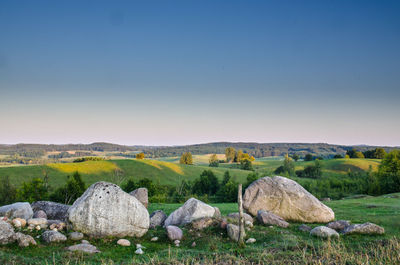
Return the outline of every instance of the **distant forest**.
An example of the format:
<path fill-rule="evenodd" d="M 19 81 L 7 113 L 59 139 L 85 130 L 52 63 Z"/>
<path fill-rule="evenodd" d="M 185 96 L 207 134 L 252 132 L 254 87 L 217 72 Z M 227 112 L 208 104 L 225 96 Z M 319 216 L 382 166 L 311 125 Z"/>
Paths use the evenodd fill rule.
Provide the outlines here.
<path fill-rule="evenodd" d="M 332 157 L 337 154 L 345 155 L 348 150 L 355 149 L 362 152 L 379 147 L 366 145 L 358 146 L 335 145 L 323 143 L 245 143 L 217 142 L 215 143 L 200 144 L 180 146 L 162 146 L 158 147 L 148 146 L 128 146 L 109 143 L 75 144 L 58 145 L 30 144 L 0 145 L 0 154 L 5 155 L 12 155 L 29 156 L 33 154 L 41 155 L 46 152 L 77 150 L 82 151 L 119 152 L 143 151 L 147 157 L 152 158 L 160 157 L 179 156 L 185 152 L 190 152 L 195 155 L 215 153 L 225 153 L 226 147 L 232 147 L 238 150 L 240 149 L 249 154 L 257 158 L 261 157 L 276 156 L 281 156 L 285 154 L 297 154 L 301 156 L 308 154 L 316 155 L 326 157 Z M 396 147 L 383 147 L 388 153 Z"/>

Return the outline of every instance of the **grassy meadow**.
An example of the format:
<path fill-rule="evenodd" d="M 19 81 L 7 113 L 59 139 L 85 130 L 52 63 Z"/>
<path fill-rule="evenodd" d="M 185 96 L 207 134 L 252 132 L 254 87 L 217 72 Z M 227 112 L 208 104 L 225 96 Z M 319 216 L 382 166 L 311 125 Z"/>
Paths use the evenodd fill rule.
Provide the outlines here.
<path fill-rule="evenodd" d="M 94 255 L 70 253 L 63 248 L 76 243 L 69 240 L 65 242 L 47 245 L 37 238 L 38 246 L 23 248 L 18 247 L 16 243 L 9 246 L 0 246 L 0 264 L 7 264 L 209 264 L 213 263 L 224 264 L 400 264 L 400 194 L 393 194 L 377 197 L 367 197 L 326 202 L 336 212 L 336 219 L 343 219 L 350 220 L 354 223 L 373 222 L 384 227 L 386 231 L 385 235 L 376 236 L 370 235 L 354 235 L 342 236 L 337 240 L 326 240 L 310 237 L 308 233 L 297 230 L 300 223 L 292 223 L 288 229 L 283 228 L 263 226 L 257 223 L 253 229 L 247 233 L 247 238 L 252 237 L 258 240 L 253 244 L 249 244 L 244 248 L 238 248 L 236 244 L 229 240 L 225 231 L 219 228 L 208 228 L 203 231 L 193 231 L 188 227 L 184 228 L 184 236 L 180 247 L 176 247 L 168 240 L 164 229 L 150 230 L 143 238 L 128 238 L 133 244 L 129 247 L 123 247 L 116 244 L 117 238 L 95 239 L 88 239 L 102 252 Z M 181 205 L 177 204 L 150 204 L 149 213 L 160 208 L 169 214 Z M 219 207 L 223 215 L 237 210 L 237 205 L 233 203 L 212 205 Z M 134 254 L 136 242 L 146 247 L 144 256 Z M 151 242 L 150 239 L 155 236 L 159 237 L 159 242 Z M 319 224 L 310 224 L 313 228 Z M 196 247 L 190 246 L 196 241 Z"/>

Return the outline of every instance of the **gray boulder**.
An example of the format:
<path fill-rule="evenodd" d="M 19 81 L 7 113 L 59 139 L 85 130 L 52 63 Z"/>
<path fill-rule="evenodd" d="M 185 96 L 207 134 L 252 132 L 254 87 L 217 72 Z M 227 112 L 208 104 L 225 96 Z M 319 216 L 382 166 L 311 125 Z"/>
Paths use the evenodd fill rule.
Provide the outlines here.
<path fill-rule="evenodd" d="M 32 218 L 33 214 L 33 210 L 28 202 L 19 202 L 8 205 L 7 205 L 0 207 L 0 216 L 5 216 L 11 219 L 17 218 L 28 219 Z"/>
<path fill-rule="evenodd" d="M 194 198 L 191 198 L 185 202 L 183 206 L 171 213 L 165 221 L 164 226 L 175 225 L 184 225 L 190 223 L 195 220 L 206 217 L 213 217 L 218 216 L 219 212 L 213 207 L 201 201 Z"/>
<path fill-rule="evenodd" d="M 339 238 L 339 234 L 334 230 L 325 226 L 319 226 L 317 227 L 316 227 L 310 231 L 310 235 L 322 238 L 330 238 L 332 237 Z"/>
<path fill-rule="evenodd" d="M 334 221 L 327 224 L 326 226 L 337 231 L 341 231 L 342 230 L 348 226 L 350 226 L 350 222 L 345 220 L 336 220 L 338 221 Z"/>
<path fill-rule="evenodd" d="M 150 215 L 150 225 L 149 227 L 153 229 L 157 227 L 158 226 L 163 226 L 166 219 L 167 219 L 167 215 L 161 210 L 158 210 L 154 212 Z"/>
<path fill-rule="evenodd" d="M 16 239 L 14 229 L 11 224 L 7 223 L 6 221 L 0 220 L 0 243 L 1 245 L 5 245 L 14 242 Z"/>
<path fill-rule="evenodd" d="M 32 236 L 23 234 L 24 233 L 17 232 L 15 235 L 15 237 L 20 247 L 28 247 L 30 245 L 38 245 Z"/>
<path fill-rule="evenodd" d="M 263 224 L 266 225 L 275 225 L 280 227 L 287 228 L 289 225 L 289 223 L 279 216 L 272 213 L 272 212 L 261 210 L 259 210 L 257 216 L 258 221 Z"/>
<path fill-rule="evenodd" d="M 82 233 L 78 232 L 71 232 L 69 235 L 69 239 L 74 241 L 78 241 L 83 239 L 84 235 Z"/>
<path fill-rule="evenodd" d="M 33 218 L 42 218 L 47 219 L 47 215 L 43 210 L 39 210 L 35 212 L 34 211 Z"/>
<path fill-rule="evenodd" d="M 148 205 L 148 192 L 147 188 L 139 188 L 129 193 L 131 195 L 138 199 L 147 209 Z"/>
<path fill-rule="evenodd" d="M 150 219 L 148 211 L 135 197 L 128 194 L 115 184 L 104 182 L 97 182 L 89 187 L 82 196 L 75 201 L 68 211 L 69 219 L 73 230 L 78 231 L 93 237 L 104 237 L 111 236 L 120 237 L 131 236 L 140 237 L 144 235 L 149 228 Z"/>
<path fill-rule="evenodd" d="M 384 228 L 375 224 L 367 222 L 368 223 L 360 224 L 354 224 L 346 227 L 342 232 L 342 233 L 347 235 L 348 234 L 384 234 L 385 232 Z"/>
<path fill-rule="evenodd" d="M 273 177 L 266 177 L 256 180 L 247 188 L 243 197 L 243 206 L 248 212 L 254 216 L 256 216 L 259 210 L 264 210 L 269 211 L 281 217 L 286 220 L 290 220 L 308 223 L 312 223 L 316 222 L 321 223 L 326 223 L 334 220 L 334 212 L 296 182 L 287 178 L 279 176 Z"/>
<path fill-rule="evenodd" d="M 179 240 L 181 240 L 183 236 L 183 232 L 180 228 L 176 226 L 171 225 L 166 227 L 167 233 L 168 238 L 172 241 Z"/>
<path fill-rule="evenodd" d="M 47 219 L 58 220 L 65 222 L 68 220 L 68 209 L 71 207 L 68 205 L 47 201 L 38 201 L 31 204 L 33 211 L 36 212 L 41 210 L 45 212 L 47 216 Z"/>
<path fill-rule="evenodd" d="M 79 244 L 78 244 L 67 247 L 66 250 L 73 252 L 81 252 L 90 254 L 99 253 L 101 252 L 94 246 L 87 242 Z"/>
<path fill-rule="evenodd" d="M 61 233 L 57 231 L 49 230 L 47 231 L 45 231 L 42 235 L 43 240 L 47 243 L 60 242 L 66 241 L 67 239 L 67 237 Z"/>
<path fill-rule="evenodd" d="M 313 229 L 309 226 L 304 224 L 301 225 L 297 228 L 301 231 L 305 232 L 309 232 Z"/>
<path fill-rule="evenodd" d="M 239 222 L 239 212 L 234 212 L 236 213 L 229 213 L 227 216 L 227 220 L 228 222 L 238 224 Z M 247 221 L 253 223 L 253 217 L 250 215 L 246 213 L 243 213 L 244 220 L 245 222 Z"/>
<path fill-rule="evenodd" d="M 239 238 L 239 226 L 237 225 L 232 224 L 228 224 L 226 228 L 227 228 L 227 233 L 230 239 L 236 242 L 238 242 Z"/>

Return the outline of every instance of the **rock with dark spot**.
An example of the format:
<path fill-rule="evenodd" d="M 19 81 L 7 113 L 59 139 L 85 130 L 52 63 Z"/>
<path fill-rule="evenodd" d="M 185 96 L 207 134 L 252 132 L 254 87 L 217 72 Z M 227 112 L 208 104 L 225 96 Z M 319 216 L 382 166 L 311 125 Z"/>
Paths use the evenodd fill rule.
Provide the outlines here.
<path fill-rule="evenodd" d="M 62 220 L 60 221 L 66 222 L 68 218 L 68 210 L 71 206 L 63 204 L 49 201 L 38 201 L 31 204 L 33 211 L 37 212 L 37 211 L 41 210 L 45 212 L 47 216 L 47 219 L 58 220 Z"/>
<path fill-rule="evenodd" d="M 153 229 L 159 226 L 163 226 L 166 219 L 167 219 L 167 216 L 162 210 L 158 210 L 154 212 L 150 215 L 150 225 L 149 227 Z"/>

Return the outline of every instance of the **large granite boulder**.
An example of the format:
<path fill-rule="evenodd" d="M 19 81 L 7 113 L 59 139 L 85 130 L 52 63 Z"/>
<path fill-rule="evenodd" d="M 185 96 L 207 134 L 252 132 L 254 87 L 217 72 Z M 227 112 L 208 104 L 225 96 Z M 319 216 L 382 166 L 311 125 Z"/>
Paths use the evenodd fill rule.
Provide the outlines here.
<path fill-rule="evenodd" d="M 7 223 L 6 221 L 0 220 L 0 245 L 3 245 L 11 243 L 15 241 L 16 239 L 16 237 L 14 229 L 11 224 Z"/>
<path fill-rule="evenodd" d="M 170 225 L 184 225 L 190 223 L 195 220 L 206 217 L 211 217 L 218 216 L 220 213 L 218 209 L 211 206 L 195 198 L 191 198 L 185 202 L 184 205 L 179 208 L 170 214 L 166 220 L 165 219 L 164 226 L 166 227 Z"/>
<path fill-rule="evenodd" d="M 332 221 L 334 218 L 334 212 L 296 182 L 287 178 L 279 176 L 273 177 L 264 177 L 253 182 L 246 190 L 243 199 L 243 207 L 254 216 L 256 216 L 259 210 L 264 210 L 269 211 L 287 220 L 311 223 L 315 222 L 322 223 L 326 223 Z"/>
<path fill-rule="evenodd" d="M 17 218 L 28 219 L 32 218 L 33 214 L 33 211 L 30 204 L 27 202 L 18 202 L 0 207 L 0 216 L 5 216 L 11 219 Z"/>
<path fill-rule="evenodd" d="M 343 231 L 341 232 L 344 234 L 384 234 L 385 232 L 384 228 L 375 224 L 368 222 L 367 223 L 361 224 L 355 224 L 345 227 Z"/>
<path fill-rule="evenodd" d="M 60 220 L 66 222 L 68 219 L 68 210 L 71 206 L 63 204 L 49 201 L 38 201 L 31 204 L 32 208 L 35 213 L 39 211 L 44 211 L 47 217 L 47 219 L 56 220 Z"/>
<path fill-rule="evenodd" d="M 147 188 L 139 188 L 129 193 L 131 195 L 135 197 L 147 208 L 148 206 L 148 192 Z"/>
<path fill-rule="evenodd" d="M 113 236 L 118 237 L 133 236 L 140 237 L 144 235 L 149 228 L 149 214 L 146 208 L 134 197 L 125 192 L 115 184 L 104 182 L 97 182 L 89 187 L 82 196 L 75 201 L 68 211 L 69 219 L 73 229 L 93 237 L 102 237 Z"/>

